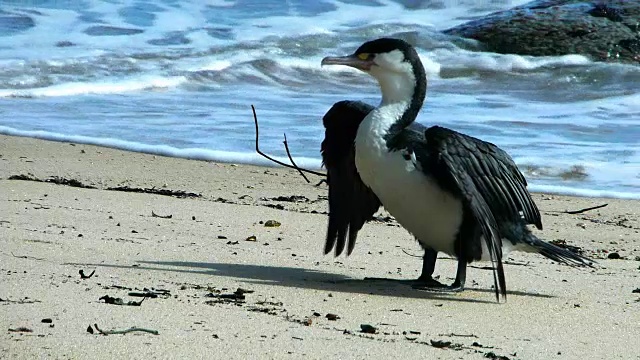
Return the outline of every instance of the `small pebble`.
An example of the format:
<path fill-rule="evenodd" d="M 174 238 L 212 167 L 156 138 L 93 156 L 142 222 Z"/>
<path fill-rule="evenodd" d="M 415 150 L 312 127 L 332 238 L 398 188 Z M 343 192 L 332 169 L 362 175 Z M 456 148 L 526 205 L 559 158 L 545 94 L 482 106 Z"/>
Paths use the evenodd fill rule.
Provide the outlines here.
<path fill-rule="evenodd" d="M 445 348 L 450 346 L 452 342 L 448 341 L 438 340 L 430 340 L 430 342 L 433 347 L 440 348 Z"/>
<path fill-rule="evenodd" d="M 370 334 L 374 334 L 377 333 L 377 328 L 376 328 L 373 326 L 366 324 L 362 324 L 360 325 L 361 329 L 361 332 Z"/>
<path fill-rule="evenodd" d="M 329 312 L 326 316 L 327 319 L 331 321 L 335 321 L 341 318 L 336 314 L 330 313 Z"/>
<path fill-rule="evenodd" d="M 280 227 L 281 225 L 281 223 L 275 220 L 267 220 L 264 224 L 265 227 Z"/>

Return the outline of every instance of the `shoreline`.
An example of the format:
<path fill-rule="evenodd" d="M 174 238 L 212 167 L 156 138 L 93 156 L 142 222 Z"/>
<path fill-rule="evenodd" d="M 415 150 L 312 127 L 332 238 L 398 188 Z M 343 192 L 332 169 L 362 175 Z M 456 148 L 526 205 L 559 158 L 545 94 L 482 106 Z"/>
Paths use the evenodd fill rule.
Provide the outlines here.
<path fill-rule="evenodd" d="M 295 170 L 165 157 L 96 146 L 1 135 L 0 140 L 0 266 L 0 306 L 6 315 L 1 317 L 0 357 L 27 359 L 36 357 L 127 358 L 225 356 L 232 358 L 353 358 L 389 356 L 406 358 L 481 359 L 495 355 L 513 359 L 637 358 L 635 334 L 640 333 L 640 294 L 636 294 L 640 270 L 640 200 L 589 198 L 533 193 L 543 216 L 544 230 L 535 233 L 541 237 L 579 247 L 598 262 L 596 269 L 576 269 L 558 265 L 540 256 L 514 252 L 505 264 L 508 302 L 496 305 L 491 287 L 493 280 L 484 263 L 472 264 L 468 276 L 468 290 L 459 294 L 436 294 L 414 290 L 405 284 L 362 280 L 367 276 L 410 280 L 420 274 L 421 250 L 408 233 L 385 218 L 365 224 L 351 257 L 322 255 L 327 218 L 326 185 L 306 184 Z M 103 330 L 139 327 L 159 331 L 159 335 L 135 332 L 124 335 L 91 335 L 86 330 L 95 323 Z M 114 305 L 99 299 L 107 295 L 128 302 L 143 299 L 129 294 L 144 292 L 145 288 L 156 293 L 138 306 Z M 455 261 L 440 256 L 435 273 L 448 283 L 455 274 Z M 7 180 L 15 174 L 43 180 L 57 177 L 63 183 L 73 180 L 92 189 L 30 180 Z M 606 207 L 577 214 L 565 213 L 605 203 Z M 361 331 L 361 324 L 376 327 L 375 335 Z M 95 275 L 85 280 L 77 273 L 81 270 Z M 266 227 L 267 220 L 277 220 L 279 227 Z M 133 193 L 122 189 L 150 190 Z M 615 252 L 622 259 L 608 259 Z"/>
<path fill-rule="evenodd" d="M 43 135 L 36 131 L 23 131 L 14 129 L 6 131 L 0 125 L 0 137 L 24 137 L 38 140 L 100 147 L 129 152 L 188 160 L 233 164 L 271 168 L 278 168 L 279 165 L 255 152 L 249 153 L 243 153 L 195 148 L 176 148 L 164 145 L 151 145 L 107 138 L 96 138 L 50 133 Z M 535 193 L 542 193 L 555 195 L 594 198 L 604 198 L 634 200 L 640 200 L 640 191 L 636 193 L 627 191 L 611 190 L 602 189 L 598 190 L 579 187 L 573 187 L 555 184 L 529 184 L 530 192 Z M 318 149 L 318 158 L 294 156 L 294 160 L 302 168 L 317 171 L 323 171 Z M 289 165 L 289 159 L 284 155 L 278 156 L 267 154 Z M 529 176 L 525 172 L 525 177 Z M 285 151 L 284 147 L 280 150 Z"/>

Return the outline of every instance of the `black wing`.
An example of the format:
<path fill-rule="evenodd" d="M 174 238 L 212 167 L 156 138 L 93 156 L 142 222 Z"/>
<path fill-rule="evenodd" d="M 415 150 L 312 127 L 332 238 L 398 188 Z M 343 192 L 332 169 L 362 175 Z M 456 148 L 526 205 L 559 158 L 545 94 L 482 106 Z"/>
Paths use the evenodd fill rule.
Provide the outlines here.
<path fill-rule="evenodd" d="M 441 127 L 435 126 L 425 130 L 426 146 L 429 154 L 423 167 L 432 171 L 442 186 L 460 195 L 465 205 L 472 213 L 478 224 L 487 244 L 491 258 L 495 265 L 494 276 L 496 283 L 496 294 L 506 296 L 506 287 L 502 263 L 502 243 L 498 224 L 505 222 L 525 222 L 541 229 L 542 225 L 539 211 L 526 187 L 527 183 L 524 177 L 508 154 L 493 144 Z"/>
<path fill-rule="evenodd" d="M 324 165 L 327 170 L 329 190 L 329 221 L 325 247 L 325 255 L 335 248 L 335 256 L 340 255 L 344 250 L 347 234 L 348 240 L 347 255 L 351 254 L 355 245 L 357 234 L 365 222 L 371 219 L 380 206 L 380 202 L 376 195 L 363 183 L 357 171 L 355 163 L 355 151 L 354 142 L 359 124 L 374 107 L 361 102 L 342 101 L 333 105 L 323 118 L 323 123 L 325 127 L 325 137 L 321 146 L 321 151 Z"/>

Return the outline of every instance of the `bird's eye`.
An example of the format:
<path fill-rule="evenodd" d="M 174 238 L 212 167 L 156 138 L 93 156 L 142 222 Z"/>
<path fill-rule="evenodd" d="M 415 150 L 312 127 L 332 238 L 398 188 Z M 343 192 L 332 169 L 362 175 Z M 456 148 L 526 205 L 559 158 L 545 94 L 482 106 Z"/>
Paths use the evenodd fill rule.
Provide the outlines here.
<path fill-rule="evenodd" d="M 370 60 L 373 56 L 373 54 L 367 53 L 361 53 L 356 56 L 361 60 Z"/>

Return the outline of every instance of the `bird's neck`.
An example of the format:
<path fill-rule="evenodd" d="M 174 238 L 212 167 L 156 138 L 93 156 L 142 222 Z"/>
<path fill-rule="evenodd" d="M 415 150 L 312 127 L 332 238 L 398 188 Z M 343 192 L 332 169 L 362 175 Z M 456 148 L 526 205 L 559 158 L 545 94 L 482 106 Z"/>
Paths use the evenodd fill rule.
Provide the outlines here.
<path fill-rule="evenodd" d="M 406 72 L 399 72 L 376 74 L 382 93 L 382 102 L 376 110 L 381 114 L 377 118 L 380 120 L 384 119 L 386 130 L 384 137 L 389 148 L 396 148 L 395 140 L 398 140 L 398 135 L 415 120 L 423 104 L 426 93 L 426 78 L 423 71 L 418 71 L 415 76 L 415 71 L 410 73 Z"/>
<path fill-rule="evenodd" d="M 416 85 L 416 78 L 410 73 L 385 72 L 380 74 L 375 74 L 382 92 L 382 99 L 380 107 L 387 105 L 393 105 L 401 103 L 406 103 L 408 104 L 413 101 Z"/>

